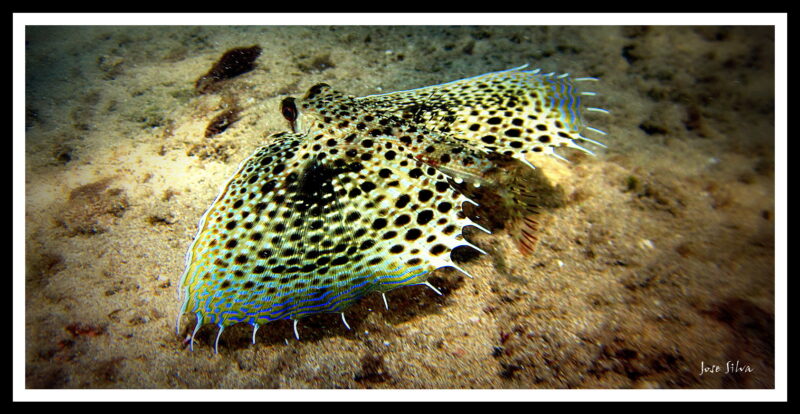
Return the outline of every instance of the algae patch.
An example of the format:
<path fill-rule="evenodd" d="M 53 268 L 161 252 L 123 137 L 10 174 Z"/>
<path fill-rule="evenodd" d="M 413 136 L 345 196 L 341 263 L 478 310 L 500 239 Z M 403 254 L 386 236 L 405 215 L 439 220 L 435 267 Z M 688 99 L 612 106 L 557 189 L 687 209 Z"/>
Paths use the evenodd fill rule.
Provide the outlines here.
<path fill-rule="evenodd" d="M 93 235 L 106 232 L 116 218 L 122 217 L 129 206 L 129 202 L 125 190 L 117 188 L 108 188 L 110 183 L 115 178 L 110 177 L 78 187 L 72 190 L 60 216 L 56 218 L 57 223 L 68 231 L 69 236 L 82 235 Z"/>

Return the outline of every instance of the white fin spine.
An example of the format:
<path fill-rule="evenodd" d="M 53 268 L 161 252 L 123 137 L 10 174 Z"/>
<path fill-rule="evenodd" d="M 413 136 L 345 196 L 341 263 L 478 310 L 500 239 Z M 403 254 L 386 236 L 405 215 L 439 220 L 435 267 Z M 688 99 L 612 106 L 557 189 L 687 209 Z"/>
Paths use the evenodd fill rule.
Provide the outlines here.
<path fill-rule="evenodd" d="M 600 134 L 606 136 L 604 135 L 608 135 L 606 132 L 596 128 L 587 126 L 585 128 L 592 131 Z"/>
<path fill-rule="evenodd" d="M 197 321 L 194 329 L 191 336 L 190 341 L 190 351 L 193 351 L 193 347 L 195 335 L 203 324 L 202 319 L 202 315 L 198 314 L 197 317 Z"/>
<path fill-rule="evenodd" d="M 544 151 L 543 152 L 548 154 L 558 159 L 567 163 L 571 163 L 568 159 L 562 156 L 554 151 L 553 147 L 546 147 Z"/>
<path fill-rule="evenodd" d="M 591 151 L 584 147 L 577 144 L 573 141 L 569 141 L 566 146 L 570 148 L 574 148 L 579 150 L 590 155 L 595 156 L 595 153 Z"/>
<path fill-rule="evenodd" d="M 489 255 L 488 254 L 487 252 L 471 243 L 467 242 L 465 242 L 455 247 L 463 246 L 467 246 L 472 248 L 476 250 L 480 253 L 485 255 Z"/>
<path fill-rule="evenodd" d="M 221 324 L 217 326 L 219 327 L 218 332 L 218 333 L 215 340 L 214 347 L 214 354 L 218 354 L 218 345 L 220 337 L 225 328 L 224 325 Z"/>
<path fill-rule="evenodd" d="M 437 289 L 433 286 L 427 281 L 421 284 L 425 285 L 431 289 L 439 295 L 442 296 L 443 294 Z"/>
<path fill-rule="evenodd" d="M 180 335 L 180 327 L 181 321 L 183 314 L 184 313 L 180 312 L 177 317 L 176 324 L 176 334 L 179 335 Z"/>
<path fill-rule="evenodd" d="M 515 155 L 515 158 L 522 162 L 524 164 L 528 166 L 533 169 L 537 169 L 536 168 L 533 164 L 529 162 L 525 156 L 525 154 L 519 154 L 519 156 L 517 158 Z"/>
<path fill-rule="evenodd" d="M 481 205 L 470 198 L 463 194 L 462 193 L 459 197 L 459 198 L 462 202 L 461 204 L 463 207 L 463 203 L 468 202 L 476 206 L 477 206 Z M 478 186 L 477 183 L 476 186 Z"/>
<path fill-rule="evenodd" d="M 475 227 L 484 232 L 488 234 L 492 234 L 492 232 L 484 227 L 474 222 L 470 221 L 470 222 L 464 225 L 464 227 L 467 226 L 471 226 Z"/>
<path fill-rule="evenodd" d="M 474 279 L 474 276 L 473 276 L 468 272 L 462 268 L 457 265 L 453 263 L 449 265 L 449 266 L 459 271 L 471 279 Z"/>
<path fill-rule="evenodd" d="M 601 142 L 579 135 L 579 137 L 580 139 L 591 143 L 595 145 L 599 146 L 603 148 L 607 148 L 607 146 Z"/>

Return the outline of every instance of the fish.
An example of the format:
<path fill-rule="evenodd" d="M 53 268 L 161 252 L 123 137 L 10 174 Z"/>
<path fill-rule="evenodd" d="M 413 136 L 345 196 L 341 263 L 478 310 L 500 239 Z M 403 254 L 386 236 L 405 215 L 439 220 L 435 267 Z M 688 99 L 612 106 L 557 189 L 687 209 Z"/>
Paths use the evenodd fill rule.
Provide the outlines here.
<path fill-rule="evenodd" d="M 178 334 L 182 315 L 191 314 L 197 319 L 188 344 L 192 350 L 196 332 L 206 324 L 218 325 L 214 354 L 225 327 L 245 322 L 253 327 L 253 344 L 259 327 L 276 320 L 292 319 L 297 340 L 300 319 L 318 313 L 339 313 L 346 328 L 345 310 L 369 294 L 380 293 L 388 310 L 385 293 L 404 286 L 424 285 L 441 294 L 427 279 L 438 269 L 449 267 L 473 277 L 452 260 L 451 252 L 462 245 L 486 253 L 464 237 L 464 229 L 470 226 L 491 234 L 476 217 L 507 213 L 519 224 L 513 227 L 522 253 L 533 252 L 538 226 L 539 202 L 524 171 L 536 168 L 529 160 L 546 155 L 565 159 L 554 151 L 562 146 L 594 154 L 581 144 L 605 145 L 580 134 L 587 129 L 582 116 L 582 97 L 595 94 L 578 91 L 577 83 L 598 80 L 530 70 L 523 66 L 422 88 L 358 97 L 345 94 L 324 83 L 313 85 L 302 98 L 285 97 L 279 108 L 289 129 L 272 135 L 267 143 L 243 161 L 200 220 L 197 233 L 186 254 L 179 290 L 182 300 L 177 323 Z"/>

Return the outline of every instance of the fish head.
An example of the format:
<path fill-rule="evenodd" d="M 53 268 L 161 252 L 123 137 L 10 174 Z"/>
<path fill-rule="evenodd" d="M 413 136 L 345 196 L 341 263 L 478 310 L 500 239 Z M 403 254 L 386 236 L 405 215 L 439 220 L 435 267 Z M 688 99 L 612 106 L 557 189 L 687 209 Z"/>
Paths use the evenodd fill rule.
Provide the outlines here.
<path fill-rule="evenodd" d="M 282 99 L 280 111 L 294 133 L 307 134 L 314 130 L 317 125 L 329 123 L 331 118 L 337 118 L 343 115 L 340 112 L 352 98 L 334 89 L 326 83 L 319 83 L 309 88 L 303 99 L 289 97 Z"/>

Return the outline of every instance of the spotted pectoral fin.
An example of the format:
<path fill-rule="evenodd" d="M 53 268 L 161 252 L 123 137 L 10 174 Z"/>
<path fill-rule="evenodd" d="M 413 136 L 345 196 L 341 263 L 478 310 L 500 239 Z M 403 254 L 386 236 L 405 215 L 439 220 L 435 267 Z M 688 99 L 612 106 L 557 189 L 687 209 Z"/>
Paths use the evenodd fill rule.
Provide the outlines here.
<path fill-rule="evenodd" d="M 577 91 L 576 83 L 594 78 L 571 78 L 568 74 L 542 73 L 538 70 L 523 70 L 528 65 L 423 88 L 362 97 L 357 99 L 379 109 L 407 119 L 416 119 L 432 130 L 450 132 L 458 137 L 475 141 L 487 149 L 510 155 L 525 162 L 529 155 L 550 154 L 562 158 L 553 151 L 559 147 L 569 147 L 592 153 L 581 145 L 584 141 L 603 145 L 580 134 L 585 128 L 582 116 L 582 97 L 594 93 Z M 590 127 L 592 131 L 603 132 Z"/>
<path fill-rule="evenodd" d="M 187 267 L 181 281 L 184 298 L 182 313 L 196 314 L 199 324 L 213 323 L 222 327 L 242 322 L 257 326 L 278 319 L 298 319 L 313 313 L 338 312 L 370 292 L 385 292 L 397 287 L 424 283 L 434 269 L 452 265 L 449 254 L 453 248 L 470 244 L 462 237 L 462 228 L 473 223 L 461 211 L 465 196 L 451 186 L 443 173 L 418 161 L 393 139 L 379 137 L 315 138 L 292 134 L 278 134 L 273 144 L 261 148 L 245 161 L 201 220 L 200 230 L 187 255 Z"/>

